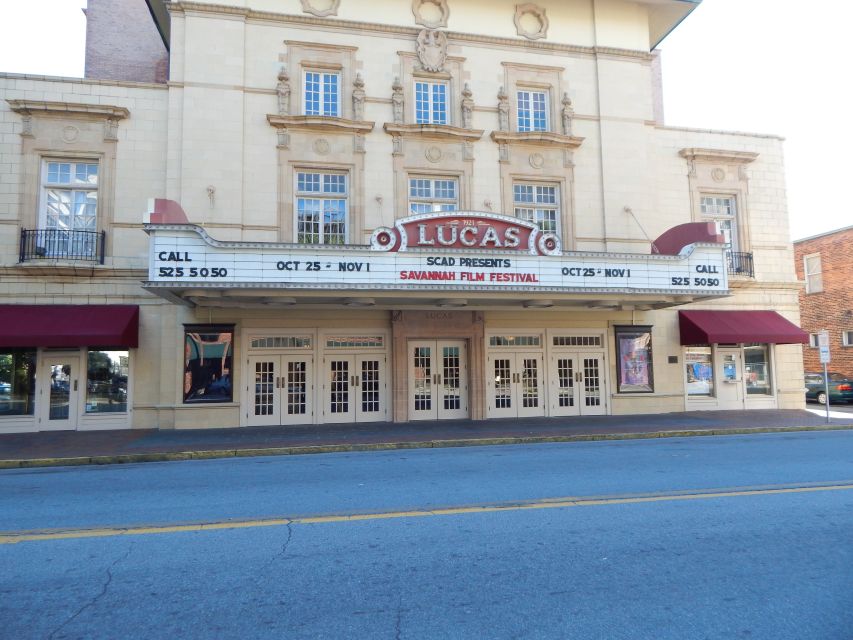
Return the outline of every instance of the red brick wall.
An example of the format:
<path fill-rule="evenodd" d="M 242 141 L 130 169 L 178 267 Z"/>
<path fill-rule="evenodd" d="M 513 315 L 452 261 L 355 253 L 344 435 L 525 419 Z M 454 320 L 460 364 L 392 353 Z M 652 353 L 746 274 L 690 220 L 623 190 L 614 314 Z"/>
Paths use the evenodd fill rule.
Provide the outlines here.
<path fill-rule="evenodd" d="M 117 80 L 142 82 L 165 83 L 168 78 L 168 53 L 150 14 L 145 0 L 89 0 L 86 11 L 87 21 L 85 67 L 85 77 L 92 79 Z"/>
<path fill-rule="evenodd" d="M 820 253 L 822 266 L 823 292 L 806 294 L 804 289 L 800 294 L 801 327 L 810 334 L 826 328 L 829 332 L 831 357 L 829 369 L 853 377 L 853 346 L 842 346 L 842 331 L 853 330 L 853 226 L 839 231 L 800 241 L 794 243 L 797 277 L 804 280 L 803 256 Z M 804 346 L 804 363 L 806 371 L 822 371 L 817 348 Z"/>

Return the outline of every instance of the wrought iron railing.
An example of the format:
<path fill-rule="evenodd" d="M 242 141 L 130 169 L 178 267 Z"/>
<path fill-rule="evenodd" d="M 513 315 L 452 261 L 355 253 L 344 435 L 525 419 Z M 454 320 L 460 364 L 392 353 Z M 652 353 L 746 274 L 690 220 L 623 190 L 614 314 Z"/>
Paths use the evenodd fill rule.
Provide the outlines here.
<path fill-rule="evenodd" d="M 55 229 L 38 229 L 32 230 L 22 229 L 20 241 L 20 263 L 43 259 L 54 260 L 83 261 L 104 263 L 105 232 L 74 231 Z"/>
<path fill-rule="evenodd" d="M 754 277 L 754 273 L 753 254 L 744 252 L 727 252 L 728 271 L 729 275 L 737 275 L 750 277 Z"/>

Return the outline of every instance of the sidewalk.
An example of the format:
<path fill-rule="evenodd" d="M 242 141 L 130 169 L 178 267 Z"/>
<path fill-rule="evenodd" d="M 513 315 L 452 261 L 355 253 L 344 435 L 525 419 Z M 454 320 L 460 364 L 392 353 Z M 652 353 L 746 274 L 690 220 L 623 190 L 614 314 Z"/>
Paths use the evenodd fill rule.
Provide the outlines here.
<path fill-rule="evenodd" d="M 468 420 L 395 424 L 386 423 L 182 430 L 133 430 L 74 432 L 46 432 L 0 435 L 0 469 L 41 466 L 120 463 L 229 457 L 391 449 L 624 439 L 835 429 L 853 429 L 853 414 L 844 414 L 846 418 L 834 418 L 828 426 L 824 417 L 805 411 L 762 410 L 693 412 L 647 415 L 487 420 L 476 422 Z"/>

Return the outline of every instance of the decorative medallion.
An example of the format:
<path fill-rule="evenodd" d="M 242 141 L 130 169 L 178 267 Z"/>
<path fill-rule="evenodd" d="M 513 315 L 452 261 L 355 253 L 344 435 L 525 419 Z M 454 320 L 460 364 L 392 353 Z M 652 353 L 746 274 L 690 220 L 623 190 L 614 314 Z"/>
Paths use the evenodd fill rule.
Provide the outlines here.
<path fill-rule="evenodd" d="M 429 72 L 443 72 L 444 64 L 446 60 L 447 39 L 446 35 L 442 32 L 434 30 L 424 29 L 419 34 L 417 38 L 417 55 L 423 69 Z"/>
<path fill-rule="evenodd" d="M 549 24 L 544 8 L 532 3 L 517 4 L 514 20 L 518 35 L 531 40 L 541 39 L 546 37 Z"/>
<path fill-rule="evenodd" d="M 341 0 L 301 0 L 303 11 L 318 17 L 324 17 L 332 15 L 337 15 L 338 10 Z"/>
<path fill-rule="evenodd" d="M 76 141 L 79 135 L 79 130 L 77 127 L 70 125 L 67 126 L 62 129 L 62 138 L 64 142 L 69 143 Z"/>
<path fill-rule="evenodd" d="M 425 150 L 425 156 L 427 160 L 433 163 L 436 163 L 440 161 L 442 157 L 442 152 L 439 148 L 435 146 L 431 146 Z"/>
<path fill-rule="evenodd" d="M 712 170 L 711 175 L 712 179 L 716 182 L 723 182 L 726 177 L 726 173 L 724 169 L 717 167 Z"/>
<path fill-rule="evenodd" d="M 322 138 L 317 138 L 313 143 L 313 148 L 316 153 L 320 155 L 327 155 L 330 151 L 330 145 L 327 140 Z"/>
<path fill-rule="evenodd" d="M 416 23 L 430 29 L 434 29 L 440 27 L 447 27 L 447 22 L 449 15 L 449 9 L 447 4 L 447 0 L 413 0 L 412 5 L 412 10 Z"/>
<path fill-rule="evenodd" d="M 541 169 L 545 163 L 545 159 L 543 155 L 539 153 L 532 153 L 529 157 L 529 163 L 533 168 L 537 169 Z"/>

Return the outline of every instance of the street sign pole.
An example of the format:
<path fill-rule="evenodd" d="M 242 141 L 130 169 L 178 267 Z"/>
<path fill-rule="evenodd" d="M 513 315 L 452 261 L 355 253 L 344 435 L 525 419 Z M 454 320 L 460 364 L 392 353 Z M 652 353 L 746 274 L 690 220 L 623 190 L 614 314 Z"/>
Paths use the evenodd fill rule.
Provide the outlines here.
<path fill-rule="evenodd" d="M 820 361 L 823 365 L 824 370 L 825 398 L 826 422 L 830 424 L 830 399 L 828 373 L 828 364 L 831 360 L 829 346 L 829 334 L 827 330 L 823 330 L 818 333 L 818 342 L 820 357 Z"/>

